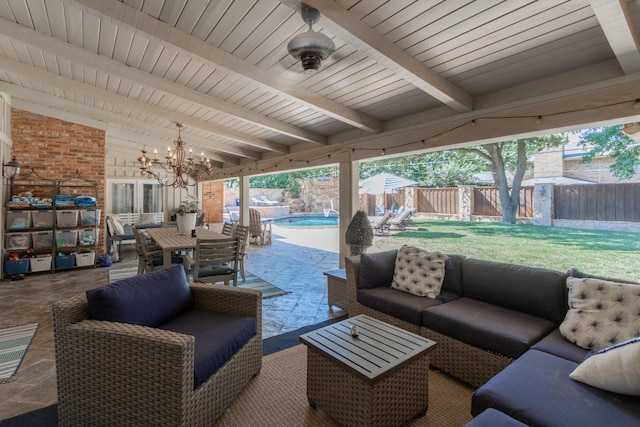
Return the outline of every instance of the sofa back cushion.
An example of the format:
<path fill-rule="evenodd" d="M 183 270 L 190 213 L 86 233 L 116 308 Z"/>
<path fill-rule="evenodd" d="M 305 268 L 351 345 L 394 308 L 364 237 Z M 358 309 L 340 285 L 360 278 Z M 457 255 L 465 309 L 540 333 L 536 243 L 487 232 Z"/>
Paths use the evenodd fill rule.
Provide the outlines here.
<path fill-rule="evenodd" d="M 463 263 L 463 284 L 462 288 L 464 296 L 547 319 L 559 325 L 563 320 L 567 310 L 567 293 L 565 285 L 566 276 L 560 272 L 539 268 L 468 258 L 464 258 Z"/>
<path fill-rule="evenodd" d="M 370 289 L 383 286 L 390 286 L 393 279 L 395 262 L 398 250 L 396 249 L 382 252 L 361 254 L 360 263 L 359 289 Z"/>
<path fill-rule="evenodd" d="M 188 310 L 193 307 L 193 300 L 183 267 L 179 264 L 167 268 L 146 274 L 135 276 L 94 289 L 86 291 L 89 314 L 91 319 L 133 324 L 144 326 L 155 327 Z"/>
<path fill-rule="evenodd" d="M 445 274 L 442 286 L 441 293 L 446 292 L 453 293 L 459 296 L 462 296 L 462 283 L 463 261 L 466 256 L 455 254 L 447 254 L 449 258 L 445 266 Z"/>

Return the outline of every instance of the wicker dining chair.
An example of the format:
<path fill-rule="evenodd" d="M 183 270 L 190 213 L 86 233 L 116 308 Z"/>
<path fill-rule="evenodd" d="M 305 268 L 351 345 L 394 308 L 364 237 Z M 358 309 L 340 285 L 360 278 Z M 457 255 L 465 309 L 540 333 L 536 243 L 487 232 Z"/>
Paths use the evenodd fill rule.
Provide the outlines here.
<path fill-rule="evenodd" d="M 239 237 L 231 237 L 230 238 L 214 239 L 197 239 L 193 259 L 187 261 L 190 266 L 194 282 L 201 282 L 212 283 L 223 282 L 227 286 L 231 281 L 233 286 L 237 286 L 238 264 L 240 245 Z"/>

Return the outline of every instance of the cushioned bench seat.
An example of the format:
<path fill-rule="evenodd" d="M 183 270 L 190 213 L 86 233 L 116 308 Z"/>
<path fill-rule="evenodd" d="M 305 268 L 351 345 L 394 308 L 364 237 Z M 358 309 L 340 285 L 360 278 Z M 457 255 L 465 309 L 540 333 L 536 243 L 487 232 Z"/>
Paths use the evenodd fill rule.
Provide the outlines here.
<path fill-rule="evenodd" d="M 158 326 L 158 328 L 193 336 L 195 340 L 194 351 L 194 388 L 197 388 L 222 366 L 256 334 L 256 318 L 232 314 L 194 310 L 190 310 Z"/>
<path fill-rule="evenodd" d="M 463 297 L 437 307 L 433 307 L 422 312 L 422 325 L 427 328 L 443 334 L 475 347 L 496 352 L 506 357 L 514 359 L 526 352 L 531 346 L 553 330 L 556 325 L 549 320 L 512 310 L 474 299 Z"/>
<path fill-rule="evenodd" d="M 579 364 L 538 350 L 530 350 L 498 374 L 489 382 L 475 391 L 472 400 L 471 414 L 476 416 L 489 408 L 494 408 L 532 427 L 541 426 L 549 427 L 560 426 L 598 426 L 613 425 L 626 426 L 637 425 L 640 415 L 640 408 L 637 397 L 623 395 L 609 392 L 572 380 L 569 375 Z"/>

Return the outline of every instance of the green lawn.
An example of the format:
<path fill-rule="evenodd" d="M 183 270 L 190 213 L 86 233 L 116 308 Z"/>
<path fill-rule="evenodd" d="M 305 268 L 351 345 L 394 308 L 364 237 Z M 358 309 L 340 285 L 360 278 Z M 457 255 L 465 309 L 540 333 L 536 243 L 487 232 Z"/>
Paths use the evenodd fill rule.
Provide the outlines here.
<path fill-rule="evenodd" d="M 438 220 L 413 220 L 418 230 L 408 230 L 385 238 L 384 247 L 394 246 L 398 247 L 405 243 L 426 249 L 449 253 L 463 254 L 470 257 L 547 268 L 560 271 L 576 268 L 587 273 L 640 281 L 640 233 L 631 233 L 547 227 L 530 225 L 511 225 L 498 223 L 465 222 Z"/>

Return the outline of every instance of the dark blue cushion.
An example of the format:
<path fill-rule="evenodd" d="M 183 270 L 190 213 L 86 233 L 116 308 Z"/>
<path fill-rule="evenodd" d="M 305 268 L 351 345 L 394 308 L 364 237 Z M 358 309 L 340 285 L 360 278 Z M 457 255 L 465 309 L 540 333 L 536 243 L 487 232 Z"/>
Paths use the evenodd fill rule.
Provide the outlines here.
<path fill-rule="evenodd" d="M 198 277 L 210 277 L 218 275 L 225 275 L 232 274 L 234 270 L 229 264 L 218 264 L 214 265 L 210 265 L 203 267 L 198 268 Z"/>
<path fill-rule="evenodd" d="M 560 332 L 557 328 L 530 348 L 541 351 L 564 358 L 565 359 L 578 363 L 582 362 L 589 352 L 588 350 L 584 349 L 565 339 Z"/>
<path fill-rule="evenodd" d="M 622 395 L 598 389 L 571 379 L 569 375 L 579 364 L 538 350 L 530 350 L 474 392 L 472 399 L 471 413 L 475 416 L 488 408 L 492 407 L 530 426 L 631 426 L 640 425 L 640 406 L 638 397 Z"/>
<path fill-rule="evenodd" d="M 553 322 L 546 319 L 519 312 L 468 298 L 460 298 L 442 305 L 430 308 L 422 312 L 422 325 L 428 328 L 463 342 L 482 349 L 498 353 L 510 358 L 517 358 L 529 349 L 529 347 L 551 332 L 555 326 Z"/>
<path fill-rule="evenodd" d="M 361 255 L 360 260 L 360 266 L 359 289 L 370 289 L 383 286 L 390 286 L 393 278 L 398 249 L 388 251 L 373 253 L 366 253 Z"/>
<path fill-rule="evenodd" d="M 394 289 L 390 287 L 378 287 L 371 289 L 362 289 L 357 292 L 357 301 L 361 304 L 386 314 L 419 326 L 420 326 L 422 317 L 422 311 L 427 308 L 443 304 L 437 299 L 428 298 L 414 295 Z"/>
<path fill-rule="evenodd" d="M 526 425 L 515 419 L 493 408 L 488 408 L 475 418 L 465 425 L 465 427 L 527 427 Z"/>
<path fill-rule="evenodd" d="M 463 296 L 547 319 L 559 325 L 564 319 L 568 307 L 567 298 L 566 275 L 556 271 L 499 262 L 467 258 L 463 262 L 463 270 L 462 274 L 463 282 Z"/>
<path fill-rule="evenodd" d="M 94 289 L 86 291 L 90 319 L 110 321 L 155 327 L 193 307 L 193 300 L 183 267 L 179 265 L 175 265 L 168 268 L 145 274 L 135 276 Z"/>
<path fill-rule="evenodd" d="M 256 334 L 257 323 L 256 318 L 232 314 L 191 310 L 159 326 L 158 328 L 193 336 L 195 340 L 195 367 L 194 388 L 198 387 L 221 367 Z"/>

